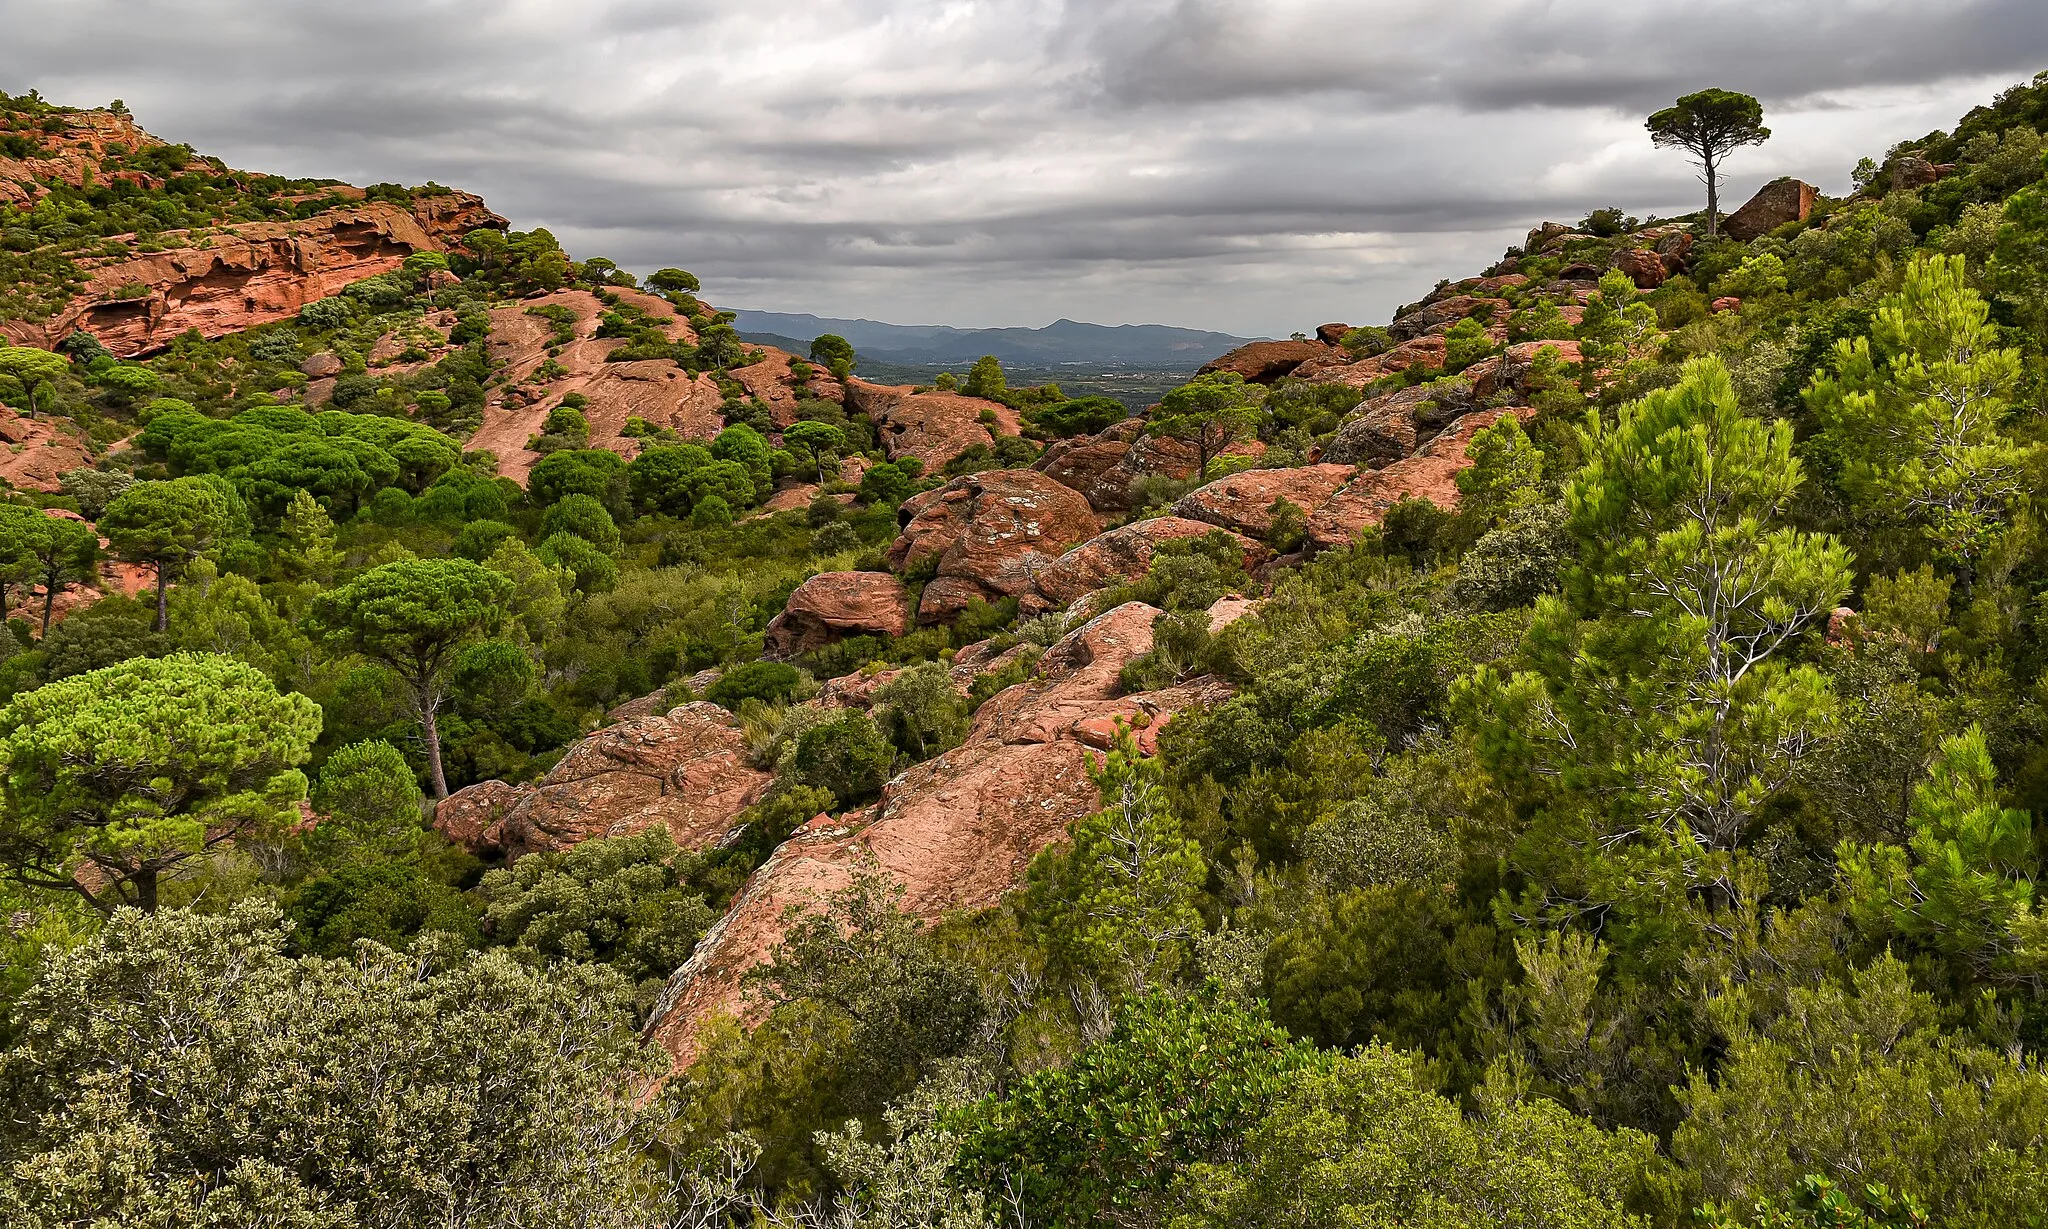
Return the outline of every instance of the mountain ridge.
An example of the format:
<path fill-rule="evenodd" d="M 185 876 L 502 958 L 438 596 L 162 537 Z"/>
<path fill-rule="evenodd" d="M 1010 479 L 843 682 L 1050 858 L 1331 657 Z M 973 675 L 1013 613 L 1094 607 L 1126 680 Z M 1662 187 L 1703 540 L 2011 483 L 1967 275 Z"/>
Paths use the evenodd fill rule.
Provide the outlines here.
<path fill-rule="evenodd" d="M 1206 358 L 1255 340 L 1224 333 L 1156 324 L 1102 325 L 1062 318 L 1042 327 L 961 328 L 947 325 L 899 325 L 863 318 L 822 317 L 812 314 L 735 309 L 735 326 L 742 334 L 787 337 L 806 344 L 820 334 L 833 333 L 846 338 L 866 359 L 907 365 L 969 363 L 987 353 L 1008 364 L 1039 366 L 1073 363 L 1190 370 Z"/>

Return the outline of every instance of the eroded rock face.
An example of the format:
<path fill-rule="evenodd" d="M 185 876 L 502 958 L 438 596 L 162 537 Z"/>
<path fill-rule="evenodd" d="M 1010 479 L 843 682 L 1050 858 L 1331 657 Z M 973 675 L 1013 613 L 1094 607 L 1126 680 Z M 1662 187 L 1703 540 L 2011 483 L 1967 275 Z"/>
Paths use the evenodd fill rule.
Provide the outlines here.
<path fill-rule="evenodd" d="M 589 291 L 571 288 L 491 310 L 491 356 L 511 377 L 504 389 L 485 408 L 482 425 L 467 443 L 470 449 L 488 450 L 499 458 L 499 473 L 522 483 L 542 454 L 527 450 L 528 441 L 541 433 L 550 410 L 569 392 L 581 394 L 587 401 L 583 412 L 591 427 L 590 446 L 636 457 L 644 441 L 622 435 L 630 419 L 637 417 L 654 427 L 668 427 L 684 440 L 709 441 L 723 428 L 722 395 L 711 375 L 689 373 L 662 359 L 610 362 L 610 355 L 628 343 L 594 337 L 604 305 Z M 674 340 L 691 344 L 697 334 L 670 304 L 656 296 L 621 288 L 614 293 L 647 314 L 652 324 Z M 556 347 L 554 325 L 530 312 L 556 306 L 572 314 L 568 343 Z M 552 362 L 550 379 L 540 380 L 542 364 Z"/>
<path fill-rule="evenodd" d="M 1306 360 L 1327 355 L 1334 348 L 1318 341 L 1258 341 L 1239 347 L 1203 365 L 1197 373 L 1228 372 L 1238 374 L 1250 383 L 1268 383 L 1290 374 Z"/>
<path fill-rule="evenodd" d="M 1666 279 L 1668 271 L 1663 258 L 1653 250 L 1642 248 L 1622 248 L 1615 253 L 1612 261 L 1613 267 L 1630 277 L 1638 289 L 1653 290 L 1661 286 Z"/>
<path fill-rule="evenodd" d="M 506 224 L 473 195 L 458 193 L 411 210 L 383 201 L 329 210 L 306 220 L 238 224 L 208 232 L 204 246 L 184 247 L 107 263 L 95 269 L 78 295 L 50 319 L 36 325 L 10 324 L 8 334 L 28 343 L 49 346 L 78 328 L 90 333 L 122 358 L 153 353 L 190 329 L 211 339 L 289 318 L 308 303 L 331 296 L 350 283 L 395 269 L 413 252 L 442 252 L 471 229 Z"/>
<path fill-rule="evenodd" d="M 1141 477 L 1153 475 L 1182 481 L 1193 475 L 1200 458 L 1195 448 L 1181 441 L 1145 433 L 1145 420 L 1134 418 L 1115 424 L 1096 435 L 1055 441 L 1035 463 L 1032 468 L 1081 493 L 1093 509 L 1109 513 L 1127 512 L 1133 507 L 1132 484 Z M 1258 457 L 1264 454 L 1266 445 L 1256 440 L 1244 440 L 1233 444 L 1221 455 Z"/>
<path fill-rule="evenodd" d="M 1143 520 L 1099 535 L 1065 553 L 1036 577 L 1037 593 L 1024 605 L 1029 609 L 1064 608 L 1086 594 L 1109 585 L 1135 581 L 1146 575 L 1159 543 L 1171 540 L 1204 536 L 1217 530 L 1214 524 L 1169 515 Z M 1257 568 L 1271 553 L 1261 544 L 1234 534 L 1243 552 L 1247 572 Z"/>
<path fill-rule="evenodd" d="M 1077 629 L 1045 652 L 1034 678 L 1002 692 L 982 707 L 964 744 L 891 780 L 876 807 L 835 819 L 821 815 L 785 843 L 745 886 L 731 910 L 671 979 L 646 1033 L 685 1066 L 699 1055 L 705 1025 L 722 1014 L 757 1021 L 761 1008 L 740 993 L 745 970 L 765 961 L 784 932 L 782 914 L 792 904 L 813 903 L 850 882 L 863 862 L 896 879 L 905 887 L 904 907 L 927 921 L 952 910 L 988 907 L 1019 883 L 1033 856 L 1065 835 L 1068 825 L 1101 806 L 1089 773 L 1089 749 L 1112 738 L 1118 716 L 1139 726 L 1140 742 L 1156 744 L 1157 730 L 1181 707 L 1225 699 L 1228 689 L 1208 679 L 1141 696 L 1115 698 L 1116 677 L 1127 662 L 1150 649 L 1156 609 L 1132 602 Z"/>
<path fill-rule="evenodd" d="M 1456 474 L 1471 465 L 1466 449 L 1474 435 L 1510 411 L 1526 417 L 1533 412 L 1525 407 L 1513 410 L 1485 410 L 1461 417 L 1415 455 L 1377 470 L 1361 474 L 1311 512 L 1307 530 L 1308 541 L 1318 550 L 1350 545 L 1370 527 L 1378 525 L 1390 508 L 1406 498 L 1423 498 L 1449 511 L 1459 503 Z"/>
<path fill-rule="evenodd" d="M 1204 522 L 1262 540 L 1272 527 L 1274 502 L 1282 498 L 1311 514 L 1357 473 L 1354 465 L 1327 463 L 1288 469 L 1250 470 L 1220 478 L 1192 491 L 1171 508 L 1174 516 Z"/>
<path fill-rule="evenodd" d="M 1801 221 L 1809 216 L 1818 195 L 1818 188 L 1797 179 L 1785 178 L 1768 184 L 1739 209 L 1722 221 L 1720 229 L 1723 234 L 1738 241 L 1747 242 L 1790 222 Z"/>
<path fill-rule="evenodd" d="M 744 739 L 730 712 L 700 701 L 682 706 L 667 715 L 627 719 L 584 738 L 536 785 L 513 787 L 494 782 L 458 792 L 437 808 L 435 824 L 449 838 L 478 853 L 502 853 L 509 857 L 568 848 L 588 839 L 634 835 L 660 823 L 682 849 L 708 848 L 729 835 L 739 812 L 761 798 L 772 778 L 748 764 Z"/>
<path fill-rule="evenodd" d="M 83 439 L 48 419 L 35 419 L 0 405 L 0 477 L 17 489 L 54 493 L 59 489 L 59 477 L 70 470 L 90 466 L 92 461 Z"/>
<path fill-rule="evenodd" d="M 1034 578 L 1070 546 L 1095 536 L 1100 525 L 1080 494 L 1034 470 L 1000 470 L 964 476 L 906 502 L 902 511 L 909 519 L 888 553 L 889 566 L 902 573 L 935 558 L 937 575 L 924 589 L 918 612 L 920 620 L 931 623 L 957 613 L 977 598 L 992 602 L 1005 597 L 1021 598 L 1035 590 Z"/>
<path fill-rule="evenodd" d="M 927 474 L 935 474 L 948 463 L 975 446 L 993 447 L 995 440 L 989 426 L 981 421 L 984 414 L 992 415 L 998 432 L 1015 437 L 1022 428 L 1015 411 L 1002 404 L 960 394 L 936 391 L 913 393 L 911 387 L 872 384 L 855 378 L 844 391 L 848 407 L 866 414 L 875 424 L 890 461 L 912 456 L 923 462 Z"/>
<path fill-rule="evenodd" d="M 851 635 L 901 636 L 909 626 L 908 596 L 901 581 L 893 574 L 872 572 L 836 572 L 813 575 L 794 590 L 784 609 L 766 628 L 767 644 L 776 655 L 790 656 L 811 651 Z"/>
<path fill-rule="evenodd" d="M 1388 375 L 1404 371 L 1413 366 L 1434 367 L 1443 365 L 1447 351 L 1447 344 L 1442 334 L 1427 334 L 1402 343 L 1378 355 L 1339 365 L 1318 368 L 1303 378 L 1315 384 L 1336 383 L 1361 389 Z"/>
<path fill-rule="evenodd" d="M 1443 333 L 1468 317 L 1481 314 L 1489 321 L 1505 322 L 1511 309 L 1505 300 L 1462 293 L 1431 302 L 1397 318 L 1388 328 L 1389 334 L 1399 342 L 1426 335 Z"/>

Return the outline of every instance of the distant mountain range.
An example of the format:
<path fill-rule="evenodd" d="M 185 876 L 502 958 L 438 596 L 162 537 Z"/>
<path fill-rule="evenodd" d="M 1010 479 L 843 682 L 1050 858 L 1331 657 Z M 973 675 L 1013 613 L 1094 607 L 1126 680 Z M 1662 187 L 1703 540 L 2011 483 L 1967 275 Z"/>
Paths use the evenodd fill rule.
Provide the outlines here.
<path fill-rule="evenodd" d="M 1251 340 L 1227 334 L 1159 325 L 1104 326 L 1062 319 L 1042 328 L 961 329 L 948 326 L 903 326 L 862 319 L 821 318 L 814 315 L 738 310 L 735 328 L 748 340 L 802 352 L 814 337 L 830 332 L 846 338 L 864 360 L 906 366 L 968 365 L 983 355 L 993 354 L 1007 366 L 1041 368 L 1068 366 L 1190 372 L 1206 361 Z"/>

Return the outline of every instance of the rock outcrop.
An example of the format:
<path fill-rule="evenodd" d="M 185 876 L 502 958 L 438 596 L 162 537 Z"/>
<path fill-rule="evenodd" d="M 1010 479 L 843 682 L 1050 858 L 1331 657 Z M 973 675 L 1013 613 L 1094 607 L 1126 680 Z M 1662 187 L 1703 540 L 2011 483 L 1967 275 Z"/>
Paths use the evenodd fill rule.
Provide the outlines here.
<path fill-rule="evenodd" d="M 1174 515 L 1262 539 L 1272 527 L 1275 501 L 1284 499 L 1308 513 L 1319 508 L 1356 473 L 1356 466 L 1331 463 L 1284 469 L 1250 470 L 1217 479 L 1187 494 L 1171 508 Z"/>
<path fill-rule="evenodd" d="M 1145 576 L 1160 543 L 1177 539 L 1203 537 L 1218 530 L 1214 524 L 1173 516 L 1166 516 L 1137 521 L 1099 535 L 1071 549 L 1036 576 L 1036 593 L 1022 602 L 1027 610 L 1065 608 L 1089 592 L 1111 585 L 1135 581 Z M 1246 571 L 1257 569 L 1271 554 L 1263 545 L 1233 533 L 1243 552 Z"/>
<path fill-rule="evenodd" d="M 971 601 L 1022 597 L 1035 591 L 1034 577 L 1070 546 L 1095 536 L 1100 526 L 1085 500 L 1075 491 L 1033 470 L 998 470 L 968 475 L 912 497 L 900 509 L 905 527 L 888 551 L 889 566 L 903 573 L 935 560 L 936 573 L 924 589 L 917 616 L 932 623 L 964 610 Z"/>
<path fill-rule="evenodd" d="M 1766 185 L 1738 210 L 1722 221 L 1720 231 L 1731 239 L 1747 242 L 1789 223 L 1803 220 L 1809 216 L 1818 196 L 1818 188 L 1797 179 L 1783 178 Z"/>
<path fill-rule="evenodd" d="M 1643 290 L 1654 290 L 1661 286 L 1669 274 L 1664 258 L 1654 250 L 1638 247 L 1628 247 L 1617 250 L 1612 257 L 1612 266 L 1629 277 L 1637 288 Z"/>
<path fill-rule="evenodd" d="M 1227 372 L 1234 373 L 1252 383 L 1268 383 L 1290 374 L 1308 360 L 1327 355 L 1334 347 L 1321 342 L 1305 341 L 1258 341 L 1239 347 L 1203 365 L 1197 373 Z"/>
<path fill-rule="evenodd" d="M 944 465 L 976 446 L 993 447 L 996 435 L 982 418 L 990 417 L 996 432 L 1015 437 L 1022 427 L 1015 410 L 996 402 L 943 391 L 914 392 L 910 386 L 891 386 L 874 384 L 855 378 L 845 390 L 848 408 L 866 414 L 874 423 L 890 461 L 912 456 L 923 463 L 926 473 L 936 474 Z"/>
<path fill-rule="evenodd" d="M 58 479 L 62 473 L 93 464 L 84 439 L 48 419 L 34 419 L 0 405 L 0 479 L 17 489 L 54 493 L 59 489 Z"/>
<path fill-rule="evenodd" d="M 1458 419 L 1418 453 L 1380 469 L 1363 473 L 1322 502 L 1308 517 L 1307 538 L 1316 550 L 1346 546 L 1358 540 L 1368 528 L 1378 525 L 1391 507 L 1405 499 L 1423 498 L 1449 511 L 1458 504 L 1457 473 L 1470 466 L 1467 448 L 1474 434 L 1495 422 L 1502 414 L 1512 412 L 1527 416 L 1531 411 L 1525 409 L 1479 411 Z"/>
<path fill-rule="evenodd" d="M 1092 508 L 1109 514 L 1132 510 L 1132 484 L 1144 476 L 1158 476 L 1181 482 L 1193 475 L 1200 459 L 1196 449 L 1182 441 L 1146 433 L 1145 419 L 1133 418 L 1112 425 L 1099 434 L 1054 441 L 1031 467 L 1082 494 Z M 1253 439 L 1232 444 L 1222 455 L 1259 457 L 1265 452 L 1265 445 Z"/>
<path fill-rule="evenodd" d="M 207 232 L 192 245 L 115 260 L 94 267 L 81 291 L 51 318 L 34 325 L 13 323 L 7 331 L 22 343 L 50 346 L 77 329 L 91 333 L 113 353 L 127 358 L 156 352 L 190 329 L 211 339 L 288 318 L 306 304 L 333 295 L 352 282 L 397 268 L 410 253 L 444 251 L 472 229 L 506 224 L 474 196 L 453 192 L 448 199 L 425 198 L 411 210 L 382 200 L 329 210 L 304 220 L 244 223 Z"/>
<path fill-rule="evenodd" d="M 805 653 L 851 635 L 901 636 L 909 627 L 908 596 L 901 581 L 893 574 L 872 572 L 835 572 L 817 574 L 804 581 L 791 595 L 783 610 L 766 628 L 767 645 L 776 655 L 789 656 Z"/>
<path fill-rule="evenodd" d="M 731 714 L 716 705 L 699 702 L 684 705 L 665 715 L 625 720 L 580 740 L 537 785 L 515 787 L 491 781 L 458 792 L 437 806 L 435 826 L 452 840 L 476 853 L 501 853 L 512 859 L 529 853 L 565 849 L 586 840 L 637 834 L 656 824 L 664 825 L 680 848 L 695 849 L 715 845 L 730 834 L 739 812 L 761 798 L 772 778 L 749 765 L 744 738 Z"/>
<path fill-rule="evenodd" d="M 1155 608 L 1132 603 L 1110 611 L 1064 637 L 1041 656 L 1034 677 L 991 698 L 978 713 L 966 743 L 891 780 L 876 806 L 838 818 L 820 816 L 791 838 L 752 876 L 727 914 L 671 979 L 647 1026 L 647 1036 L 686 1066 L 699 1054 L 705 1025 L 722 1014 L 758 1019 L 759 1007 L 741 994 L 745 971 L 766 960 L 784 933 L 783 912 L 792 905 L 816 905 L 867 866 L 904 886 L 903 907 L 922 920 L 990 905 L 1019 883 L 1033 856 L 1065 835 L 1068 824 L 1100 807 L 1099 795 L 1089 776 L 1089 748 L 1112 736 L 1119 716 L 1155 743 L 1157 730 L 1179 709 L 1224 698 L 1228 689 L 1208 679 L 1139 696 L 1115 697 L 1116 679 L 1124 664 L 1150 649 Z"/>

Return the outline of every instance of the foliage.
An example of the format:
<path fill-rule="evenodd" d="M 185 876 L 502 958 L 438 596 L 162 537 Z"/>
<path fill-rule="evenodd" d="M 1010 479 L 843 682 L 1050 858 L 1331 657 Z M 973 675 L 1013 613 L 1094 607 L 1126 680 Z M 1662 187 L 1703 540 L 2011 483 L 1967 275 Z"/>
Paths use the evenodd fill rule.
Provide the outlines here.
<path fill-rule="evenodd" d="M 1016 1190 L 1033 1223 L 1076 1227 L 1148 1218 L 1184 1171 L 1233 1147 L 1286 1092 L 1295 1073 L 1327 1064 L 1330 1057 L 1289 1039 L 1283 1031 L 1244 1008 L 1199 997 L 1177 998 L 1157 993 L 1126 1002 L 1109 1036 L 1082 1051 L 1070 1065 L 1026 1076 L 1007 1094 L 964 1110 L 957 1116 L 963 1177 L 993 1202 Z"/>
<path fill-rule="evenodd" d="M 107 913 L 121 903 L 155 909 L 160 875 L 240 833 L 279 822 L 307 788 L 299 771 L 321 727 L 320 710 L 302 694 L 279 695 L 269 680 L 243 663 L 212 655 L 176 654 L 160 659 L 140 658 L 48 684 L 15 698 L 0 714 L 0 859 L 16 880 L 34 887 L 73 891 Z M 85 878 L 74 872 L 87 863 L 95 870 Z"/>
<path fill-rule="evenodd" d="M 653 1115 L 635 1105 L 637 1081 L 652 1074 L 648 1051 L 634 1043 L 616 976 L 588 965 L 534 973 L 499 953 L 421 961 L 369 945 L 349 960 L 288 959 L 277 913 L 250 903 L 226 915 L 121 913 L 92 941 L 51 961 L 13 1009 L 17 1040 L 0 1065 L 0 1096 L 21 1111 L 0 1125 L 0 1151 L 11 1180 L 0 1188 L 0 1212 L 10 1224 L 38 1229 L 109 1217 L 140 1224 L 497 1224 L 551 1220 L 565 1205 L 595 1216 L 643 1213 L 639 1161 L 616 1143 L 643 1135 Z"/>

